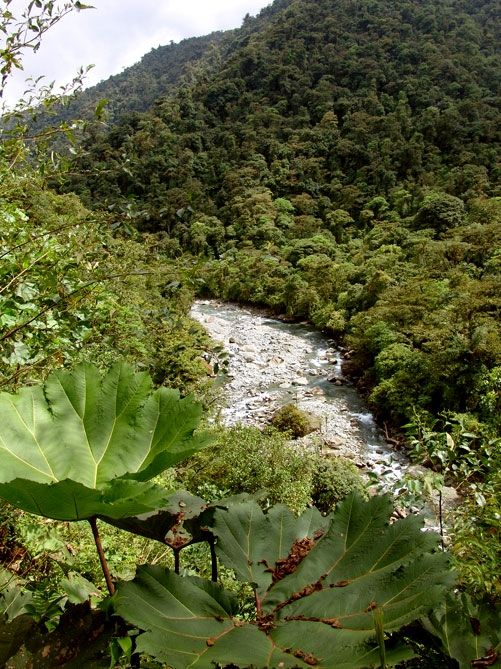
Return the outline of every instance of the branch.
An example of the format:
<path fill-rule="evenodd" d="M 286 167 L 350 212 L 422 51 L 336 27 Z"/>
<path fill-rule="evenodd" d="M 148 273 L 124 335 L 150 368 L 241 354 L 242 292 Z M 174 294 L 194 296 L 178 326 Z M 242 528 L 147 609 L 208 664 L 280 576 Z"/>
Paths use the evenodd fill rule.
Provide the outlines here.
<path fill-rule="evenodd" d="M 0 289 L 0 294 L 6 290 L 17 280 L 37 264 L 41 260 L 50 253 L 50 249 L 34 260 L 31 264 L 19 273 L 12 278 L 4 287 Z"/>
<path fill-rule="evenodd" d="M 70 227 L 77 227 L 83 224 L 83 223 L 75 223 L 67 224 L 41 234 L 32 237 L 26 241 L 19 244 L 15 246 L 0 254 L 0 259 L 11 253 L 16 250 L 32 243 L 32 242 L 50 235 L 59 233 L 62 230 L 66 229 Z"/>
<path fill-rule="evenodd" d="M 72 291 L 63 297 L 58 301 L 53 300 L 36 314 L 28 320 L 13 328 L 0 338 L 0 342 L 10 338 L 19 331 L 34 321 L 49 310 L 72 297 L 72 296 L 85 289 L 103 282 L 119 278 L 134 276 L 154 275 L 159 273 L 157 272 L 150 272 L 144 271 L 142 272 L 133 272 L 116 274 L 108 277 L 99 278 L 89 282 Z"/>

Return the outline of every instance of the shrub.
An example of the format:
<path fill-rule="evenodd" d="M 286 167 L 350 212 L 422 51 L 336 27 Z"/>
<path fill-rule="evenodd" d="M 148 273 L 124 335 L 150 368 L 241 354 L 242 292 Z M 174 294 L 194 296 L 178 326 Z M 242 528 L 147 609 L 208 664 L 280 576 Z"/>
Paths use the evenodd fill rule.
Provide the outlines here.
<path fill-rule="evenodd" d="M 326 459 L 319 455 L 307 451 L 300 452 L 288 444 L 286 435 L 273 430 L 263 432 L 253 427 L 236 426 L 228 429 L 218 428 L 214 445 L 202 451 L 189 460 L 185 469 L 179 472 L 180 484 L 191 492 L 204 497 L 210 487 L 218 489 L 227 495 L 245 492 L 250 493 L 266 490 L 269 504 L 283 503 L 297 513 L 313 502 L 322 511 L 329 511 L 351 491 L 364 492 L 364 484 L 362 478 L 353 464 L 341 458 Z"/>
<path fill-rule="evenodd" d="M 262 431 L 253 427 L 236 426 L 229 428 L 216 428 L 214 444 L 187 461 L 187 466 L 179 472 L 180 484 L 194 494 L 202 495 L 208 483 L 231 495 L 244 492 L 251 493 L 266 490 L 269 504 L 282 503 L 298 512 L 306 507 L 311 497 L 313 467 L 311 461 L 290 447 L 287 442 L 287 436 L 275 430 Z"/>
<path fill-rule="evenodd" d="M 341 311 L 336 309 L 333 304 L 328 304 L 317 308 L 310 314 L 313 324 L 318 328 L 327 331 L 337 337 L 339 337 L 344 334 L 346 327 L 346 321 L 344 313 Z"/>
<path fill-rule="evenodd" d="M 347 460 L 340 457 L 327 458 L 316 455 L 314 458 L 314 466 L 312 480 L 312 500 L 316 507 L 323 512 L 329 513 L 336 505 L 340 501 L 352 491 L 357 491 L 363 494 L 365 489 L 363 480 L 354 464 Z"/>
<path fill-rule="evenodd" d="M 459 583 L 479 599 L 486 596 L 496 602 L 501 596 L 501 585 L 498 577 L 501 558 L 501 540 L 500 523 L 501 511 L 499 499 L 499 491 L 501 487 L 501 472 L 494 462 L 493 473 L 485 482 L 471 485 L 475 494 L 467 496 L 455 515 L 452 531 L 452 546 L 453 564 L 458 573 Z M 499 462 L 499 455 L 494 459 Z"/>

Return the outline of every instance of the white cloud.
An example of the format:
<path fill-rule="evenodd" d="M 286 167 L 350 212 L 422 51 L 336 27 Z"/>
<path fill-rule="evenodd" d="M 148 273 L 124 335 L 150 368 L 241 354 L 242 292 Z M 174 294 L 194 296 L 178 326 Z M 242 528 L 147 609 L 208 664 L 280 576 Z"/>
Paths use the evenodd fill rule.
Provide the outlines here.
<path fill-rule="evenodd" d="M 25 78 L 44 75 L 47 82 L 55 80 L 58 85 L 70 81 L 80 66 L 96 65 L 87 78 L 87 85 L 91 85 L 133 64 L 153 48 L 189 37 L 207 34 L 215 30 L 224 30 L 240 26 L 243 18 L 247 13 L 255 15 L 272 0 L 86 0 L 96 8 L 72 14 L 66 17 L 46 34 L 39 50 L 36 54 L 27 53 L 23 59 L 24 71 L 16 74 L 9 81 L 3 98 L 11 104 L 23 93 Z M 15 15 L 20 14 L 28 4 L 28 0 L 13 0 L 9 7 Z"/>

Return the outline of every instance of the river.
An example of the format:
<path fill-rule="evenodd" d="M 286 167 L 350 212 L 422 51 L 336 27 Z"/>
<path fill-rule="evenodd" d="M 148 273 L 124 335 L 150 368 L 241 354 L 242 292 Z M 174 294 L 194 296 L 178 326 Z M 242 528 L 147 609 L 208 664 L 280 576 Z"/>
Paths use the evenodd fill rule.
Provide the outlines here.
<path fill-rule="evenodd" d="M 273 411 L 284 404 L 292 402 L 317 417 L 320 429 L 315 435 L 304 438 L 305 447 L 316 447 L 326 455 L 339 455 L 349 458 L 362 470 L 376 473 L 386 487 L 391 487 L 402 477 L 410 463 L 404 454 L 396 451 L 384 439 L 371 414 L 353 386 L 342 375 L 342 352 L 320 333 L 307 325 L 284 322 L 263 315 L 257 311 L 226 303 L 199 300 L 194 303 L 191 314 L 228 353 L 227 379 L 224 388 L 224 404 L 220 417 L 224 425 L 239 423 L 262 426 L 268 422 Z"/>

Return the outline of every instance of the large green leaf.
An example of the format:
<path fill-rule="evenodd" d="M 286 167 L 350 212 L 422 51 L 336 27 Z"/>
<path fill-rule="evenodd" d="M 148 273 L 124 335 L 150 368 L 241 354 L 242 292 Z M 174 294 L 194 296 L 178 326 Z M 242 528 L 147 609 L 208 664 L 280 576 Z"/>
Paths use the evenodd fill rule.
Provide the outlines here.
<path fill-rule="evenodd" d="M 424 622 L 426 628 L 440 639 L 446 653 L 458 661 L 460 669 L 467 669 L 473 666 L 484 666 L 501 667 L 501 619 L 499 607 L 491 606 L 475 606 L 467 595 L 463 593 L 459 597 L 449 593 L 441 605 L 434 611 L 429 616 Z"/>
<path fill-rule="evenodd" d="M 440 600 L 452 579 L 445 555 L 437 550 L 437 536 L 422 532 L 421 522 L 414 517 L 389 525 L 391 507 L 387 498 L 374 498 L 364 501 L 353 495 L 327 521 L 312 511 L 297 520 L 281 506 L 265 514 L 252 502 L 216 510 L 212 529 L 217 538 L 216 550 L 225 563 L 233 567 L 238 578 L 252 583 L 256 594 L 256 620 L 249 624 L 237 619 L 220 589 L 203 581 L 182 579 L 161 570 L 142 569 L 133 582 L 120 585 L 115 600 L 116 612 L 145 631 L 138 642 L 141 649 L 177 669 L 188 667 L 207 668 L 216 664 L 260 668 L 317 666 L 326 669 L 345 669 L 380 666 L 381 649 L 376 640 L 376 619 L 382 620 L 386 631 L 393 631 L 418 618 Z M 386 663 L 392 667 L 410 654 L 405 648 L 390 648 L 386 649 Z"/>
<path fill-rule="evenodd" d="M 365 502 L 353 493 L 336 510 L 329 530 L 292 574 L 269 589 L 263 603 L 264 609 L 269 612 L 280 605 L 280 617 L 315 615 L 314 611 L 327 602 L 333 618 L 342 618 L 340 627 L 365 630 L 373 628 L 372 611 L 375 607 L 384 611 L 385 629 L 390 630 L 396 629 L 416 618 L 441 597 L 443 583 L 451 581 L 446 565 L 447 557 L 437 550 L 438 536 L 434 533 L 421 531 L 423 522 L 418 516 L 411 516 L 390 525 L 389 520 L 392 510 L 391 500 L 386 497 L 374 497 Z M 309 596 L 294 600 L 295 594 L 307 590 Z M 283 603 L 289 600 L 289 604 L 285 608 Z"/>
<path fill-rule="evenodd" d="M 258 498 L 266 493 L 259 493 L 252 495 L 245 493 L 228 497 L 210 503 L 186 491 L 179 490 L 169 496 L 164 506 L 143 514 L 131 517 L 110 518 L 106 516 L 99 516 L 104 521 L 126 531 L 158 541 L 169 546 L 174 549 L 180 549 L 192 544 L 214 540 L 214 536 L 208 527 L 212 524 L 214 513 L 218 508 L 227 508 L 231 505 Z"/>
<path fill-rule="evenodd" d="M 0 567 L 0 616 L 4 616 L 9 621 L 27 612 L 25 606 L 30 604 L 32 600 L 32 596 L 30 592 L 23 588 L 24 582 L 19 579 L 11 573 Z"/>
<path fill-rule="evenodd" d="M 164 499 L 161 490 L 145 482 L 165 469 L 193 453 L 204 445 L 204 437 L 193 436 L 201 414 L 201 407 L 190 398 L 180 399 L 178 391 L 163 388 L 153 391 L 150 377 L 145 373 L 135 373 L 129 365 L 116 364 L 102 377 L 97 369 L 90 365 L 81 365 L 71 372 L 61 371 L 51 375 L 43 386 L 24 388 L 16 395 L 0 393 L 0 456 L 2 463 L 0 474 L 0 495 L 12 503 L 30 512 L 62 520 L 78 520 L 101 514 L 116 517 L 140 514 L 161 506 Z"/>
<path fill-rule="evenodd" d="M 234 664 L 243 667 L 254 667 L 277 666 L 281 661 L 286 668 L 308 666 L 276 648 L 272 640 L 254 625 L 245 624 L 234 617 L 237 611 L 237 605 L 233 596 L 218 585 L 195 577 L 181 577 L 159 567 L 139 567 L 135 580 L 120 584 L 113 598 L 115 610 L 128 621 L 147 631 L 138 638 L 137 649 L 150 655 L 176 669 L 195 667 L 199 669 L 212 669 L 219 664 L 223 665 Z M 273 657 L 273 665 L 268 664 Z"/>
<path fill-rule="evenodd" d="M 284 506 L 276 505 L 266 515 L 255 501 L 243 504 L 232 506 L 230 512 L 223 510 L 216 511 L 213 531 L 217 538 L 217 554 L 229 568 L 234 569 L 239 579 L 251 583 L 255 588 L 259 598 L 263 595 L 271 584 L 273 579 L 273 569 L 280 560 L 287 558 L 294 542 L 322 535 L 329 523 L 329 519 L 324 517 L 315 509 L 308 509 L 298 520 L 291 511 Z"/>
<path fill-rule="evenodd" d="M 204 500 L 185 491 L 177 491 L 171 495 L 163 506 L 145 514 L 129 517 L 112 519 L 102 515 L 101 519 L 119 528 L 160 542 L 170 546 L 175 549 L 179 549 L 194 543 L 206 541 L 212 536 L 201 520 L 210 505 Z"/>

